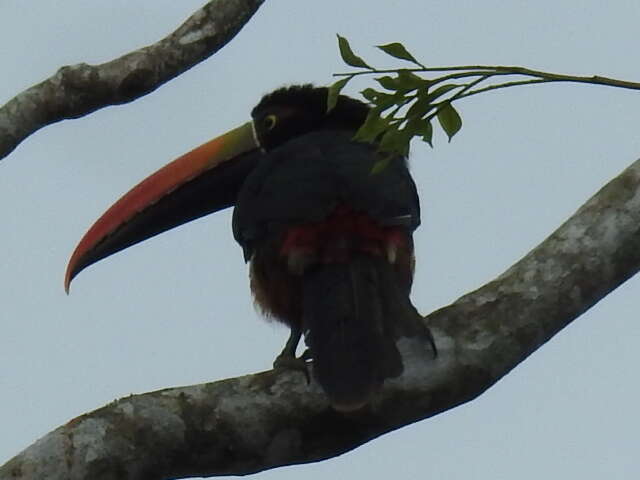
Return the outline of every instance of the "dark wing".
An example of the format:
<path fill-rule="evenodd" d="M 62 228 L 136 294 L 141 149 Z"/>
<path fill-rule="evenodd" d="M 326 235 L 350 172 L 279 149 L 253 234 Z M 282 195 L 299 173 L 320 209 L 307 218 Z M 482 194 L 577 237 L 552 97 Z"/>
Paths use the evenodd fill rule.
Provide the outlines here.
<path fill-rule="evenodd" d="M 357 211 L 364 212 L 384 225 L 406 226 L 411 233 L 420 224 L 420 211 L 418 195 L 404 158 L 395 157 L 384 163 L 384 168 L 374 173 L 374 167 L 385 158 L 385 154 L 377 153 L 374 145 L 352 142 L 350 132 L 320 131 L 298 137 L 266 154 L 244 183 L 237 200 L 233 218 L 233 230 L 235 238 L 244 247 L 246 259 L 250 258 L 254 242 L 270 232 L 291 225 L 319 221 L 325 218 L 339 205 L 347 205 Z"/>

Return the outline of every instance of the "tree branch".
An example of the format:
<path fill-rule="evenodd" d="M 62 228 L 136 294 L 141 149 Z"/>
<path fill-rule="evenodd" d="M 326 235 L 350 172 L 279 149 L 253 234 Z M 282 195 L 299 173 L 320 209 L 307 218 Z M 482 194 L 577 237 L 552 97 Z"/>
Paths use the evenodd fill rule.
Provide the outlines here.
<path fill-rule="evenodd" d="M 138 480 L 251 473 L 283 465 L 311 462 L 338 455 L 387 432 L 445 411 L 478 396 L 574 319 L 640 269 L 640 159 L 602 189 L 540 245 L 495 280 L 426 317 L 435 337 L 440 356 L 433 361 L 427 347 L 407 338 L 399 341 L 405 363 L 405 373 L 388 383 L 368 411 L 345 416 L 332 411 L 316 384 L 307 385 L 302 374 L 289 371 L 270 371 L 212 383 L 165 390 L 127 397 L 80 417 L 51 432 L 0 468 L 0 480 L 16 480 L 38 478 L 74 480 L 91 478 Z"/>
<path fill-rule="evenodd" d="M 116 59 L 100 65 L 79 64 L 60 68 L 55 75 L 21 93 L 0 108 L 0 160 L 6 156 L 17 147 L 20 142 L 42 127 L 66 119 L 77 118 L 109 105 L 115 105 L 129 102 L 150 92 L 212 55 L 234 37 L 265 0 L 212 0 L 194 14 L 175 31 L 162 40 Z"/>

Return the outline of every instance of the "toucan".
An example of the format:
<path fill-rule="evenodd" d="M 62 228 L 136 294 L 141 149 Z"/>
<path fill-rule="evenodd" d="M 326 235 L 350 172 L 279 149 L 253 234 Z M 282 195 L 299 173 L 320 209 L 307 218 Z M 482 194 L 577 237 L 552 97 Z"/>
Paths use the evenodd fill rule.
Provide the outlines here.
<path fill-rule="evenodd" d="M 435 355 L 432 334 L 409 299 L 415 264 L 412 234 L 420 223 L 420 207 L 416 188 L 404 157 L 381 152 L 378 144 L 353 141 L 354 134 L 364 122 L 371 108 L 366 103 L 340 94 L 334 107 L 328 111 L 328 88 L 309 85 L 283 87 L 264 96 L 251 113 L 253 120 L 183 155 L 138 184 L 108 209 L 84 235 L 70 258 L 64 282 L 67 293 L 72 279 L 84 268 L 108 256 L 162 232 L 202 216 L 233 206 L 232 231 L 250 265 L 250 285 L 256 304 L 264 314 L 286 324 L 292 333 L 273 365 L 277 367 L 309 366 L 333 408 L 343 412 L 358 411 L 371 403 L 386 379 L 397 377 L 403 372 L 403 360 L 397 345 L 400 337 L 422 337 Z M 303 335 L 308 350 L 296 358 L 296 350 Z"/>

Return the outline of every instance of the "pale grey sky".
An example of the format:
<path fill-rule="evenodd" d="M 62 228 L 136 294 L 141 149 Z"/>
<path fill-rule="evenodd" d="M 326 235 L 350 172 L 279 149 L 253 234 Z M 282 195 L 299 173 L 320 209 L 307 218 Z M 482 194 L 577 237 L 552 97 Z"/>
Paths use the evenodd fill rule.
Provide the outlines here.
<path fill-rule="evenodd" d="M 478 63 L 522 65 L 545 70 L 640 80 L 638 59 L 640 4 L 637 0 L 439 1 L 322 1 L 279 0 L 266 3 L 235 40 L 212 58 L 139 101 L 45 128 L 28 139 L 8 158 L 0 162 L 0 211 L 3 260 L 0 294 L 0 464 L 43 435 L 71 418 L 128 394 L 219 379 L 267 369 L 287 336 L 286 329 L 264 322 L 253 309 L 242 252 L 232 240 L 229 211 L 208 217 L 121 253 L 81 273 L 67 298 L 61 282 L 68 256 L 85 230 L 113 201 L 150 172 L 199 143 L 247 120 L 250 110 L 263 93 L 283 84 L 301 82 L 330 83 L 332 72 L 344 70 L 336 51 L 335 33 L 347 36 L 355 49 L 375 66 L 392 65 L 373 45 L 401 40 L 420 60 L 431 65 Z M 438 134 L 434 150 L 414 144 L 411 167 L 421 192 L 424 222 L 416 238 L 418 260 L 414 302 L 425 314 L 495 277 L 548 235 L 585 200 L 640 155 L 640 95 L 635 92 L 589 86 L 551 85 L 487 94 L 458 105 L 465 125 L 450 145 Z M 638 361 L 640 284 L 635 277 L 577 320 L 477 400 L 436 417 L 396 431 L 336 459 L 257 474 L 260 479 L 393 478 L 538 480 L 542 478 L 633 479 L 639 473 Z M 66 64 L 103 62 L 163 37 L 202 4 L 204 0 L 112 2 L 3 0 L 0 4 L 1 103 Z M 352 94 L 369 85 L 364 81 L 347 91 Z"/>

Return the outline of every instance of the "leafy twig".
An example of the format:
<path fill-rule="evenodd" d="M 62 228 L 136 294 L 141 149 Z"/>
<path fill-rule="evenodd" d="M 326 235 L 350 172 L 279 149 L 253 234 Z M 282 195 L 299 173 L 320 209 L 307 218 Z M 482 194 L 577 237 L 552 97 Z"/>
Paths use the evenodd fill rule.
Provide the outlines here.
<path fill-rule="evenodd" d="M 640 83 L 599 76 L 579 76 L 540 71 L 518 66 L 478 65 L 446 66 L 428 67 L 419 61 L 399 42 L 376 46 L 394 58 L 413 63 L 418 67 L 393 69 L 379 69 L 372 67 L 353 51 L 347 39 L 337 35 L 342 59 L 349 65 L 361 70 L 333 75 L 341 78 L 330 87 L 328 110 L 333 108 L 340 92 L 354 77 L 373 74 L 383 90 L 368 88 L 360 92 L 373 106 L 366 121 L 357 133 L 355 139 L 368 142 L 379 141 L 381 151 L 406 155 L 412 138 L 418 136 L 431 145 L 433 128 L 430 120 L 436 118 L 450 140 L 462 127 L 461 117 L 452 104 L 464 98 L 494 90 L 512 87 L 545 83 L 567 82 L 591 84 L 636 90 L 640 90 Z M 477 84 L 506 76 L 530 77 L 526 79 L 499 82 L 476 89 Z M 425 78 L 421 74 L 443 72 L 440 76 Z M 464 83 L 454 83 L 450 80 L 471 80 Z M 391 108 L 391 113 L 383 114 Z"/>

